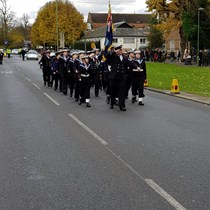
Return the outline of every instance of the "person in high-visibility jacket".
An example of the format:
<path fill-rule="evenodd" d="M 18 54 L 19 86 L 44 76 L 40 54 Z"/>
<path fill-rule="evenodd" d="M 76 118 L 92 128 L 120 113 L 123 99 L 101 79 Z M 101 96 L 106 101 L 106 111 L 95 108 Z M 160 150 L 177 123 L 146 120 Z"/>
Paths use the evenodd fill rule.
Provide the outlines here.
<path fill-rule="evenodd" d="M 7 53 L 8 58 L 10 58 L 11 53 L 11 49 L 7 49 L 6 53 Z"/>

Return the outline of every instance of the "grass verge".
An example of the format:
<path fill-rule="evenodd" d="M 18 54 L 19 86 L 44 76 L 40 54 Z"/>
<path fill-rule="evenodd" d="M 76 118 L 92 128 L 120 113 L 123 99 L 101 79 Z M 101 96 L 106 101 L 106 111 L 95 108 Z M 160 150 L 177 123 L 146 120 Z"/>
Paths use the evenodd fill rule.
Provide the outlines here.
<path fill-rule="evenodd" d="M 150 87 L 162 90 L 171 90 L 171 86 L 173 78 L 174 79 L 178 79 L 180 91 L 186 92 L 202 96 L 205 96 L 210 97 L 210 67 L 187 66 L 176 64 L 165 64 L 161 63 L 147 62 L 147 76 L 148 82 Z"/>

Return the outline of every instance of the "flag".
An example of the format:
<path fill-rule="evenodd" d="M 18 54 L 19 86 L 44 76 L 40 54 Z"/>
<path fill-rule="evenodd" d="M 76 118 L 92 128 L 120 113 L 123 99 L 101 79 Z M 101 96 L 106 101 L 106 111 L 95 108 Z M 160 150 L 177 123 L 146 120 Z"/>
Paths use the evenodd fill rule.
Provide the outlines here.
<path fill-rule="evenodd" d="M 104 45 L 105 51 L 109 51 L 107 50 L 112 46 L 113 36 L 113 28 L 114 30 L 112 19 L 111 6 L 109 1 L 109 7 L 107 20 L 107 24 L 106 33 Z"/>

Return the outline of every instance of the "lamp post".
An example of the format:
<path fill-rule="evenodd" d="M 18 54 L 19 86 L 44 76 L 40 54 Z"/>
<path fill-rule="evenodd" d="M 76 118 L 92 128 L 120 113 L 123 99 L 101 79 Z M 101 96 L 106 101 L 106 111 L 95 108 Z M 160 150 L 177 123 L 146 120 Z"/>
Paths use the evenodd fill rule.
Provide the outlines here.
<path fill-rule="evenodd" d="M 85 54 L 87 52 L 87 48 L 86 35 L 86 29 L 84 32 L 84 37 L 85 49 Z"/>
<path fill-rule="evenodd" d="M 205 9 L 203 8 L 198 8 L 198 29 L 197 33 L 198 31 L 197 38 L 197 64 L 199 67 L 199 47 L 200 49 L 199 43 L 200 39 L 199 34 L 200 36 L 200 30 L 199 32 L 200 28 L 200 11 L 203 11 Z"/>
<path fill-rule="evenodd" d="M 58 52 L 58 1 L 56 0 L 56 43 L 57 49 L 56 49 Z"/>

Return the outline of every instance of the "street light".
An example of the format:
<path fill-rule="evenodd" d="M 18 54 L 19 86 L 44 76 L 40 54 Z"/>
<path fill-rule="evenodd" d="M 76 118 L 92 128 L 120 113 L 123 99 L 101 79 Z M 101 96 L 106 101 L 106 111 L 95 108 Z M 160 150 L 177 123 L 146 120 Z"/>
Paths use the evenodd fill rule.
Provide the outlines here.
<path fill-rule="evenodd" d="M 58 1 L 56 0 L 56 43 L 57 49 L 56 49 L 58 52 Z"/>
<path fill-rule="evenodd" d="M 198 27 L 197 42 L 197 64 L 199 67 L 199 48 L 200 48 L 199 44 L 200 38 L 199 37 L 200 31 L 199 33 L 200 21 L 200 11 L 203 11 L 204 9 L 205 8 L 200 8 L 202 7 L 198 8 Z"/>

